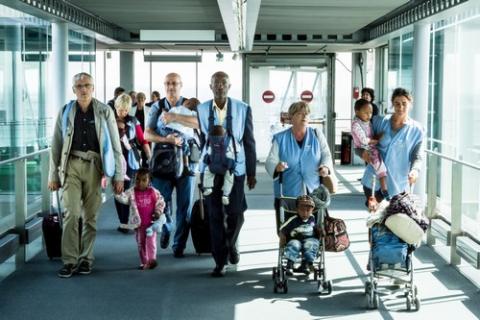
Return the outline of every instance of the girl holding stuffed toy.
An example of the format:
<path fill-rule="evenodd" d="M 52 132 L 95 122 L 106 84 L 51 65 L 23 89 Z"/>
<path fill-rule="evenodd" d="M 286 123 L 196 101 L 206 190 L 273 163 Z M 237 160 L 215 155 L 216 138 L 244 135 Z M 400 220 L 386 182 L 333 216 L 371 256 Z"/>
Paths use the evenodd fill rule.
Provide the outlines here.
<path fill-rule="evenodd" d="M 146 232 L 151 229 L 152 225 L 162 224 L 165 219 L 163 212 L 165 205 L 163 197 L 158 190 L 151 186 L 150 174 L 147 168 L 141 168 L 136 172 L 135 179 L 135 183 L 134 187 L 129 189 L 121 194 L 115 196 L 116 200 L 130 206 L 129 215 L 128 227 L 136 230 L 136 240 L 138 245 L 138 249 L 141 262 L 139 268 L 143 270 L 155 268 L 157 266 L 156 255 L 157 251 L 156 242 L 156 232 Z"/>

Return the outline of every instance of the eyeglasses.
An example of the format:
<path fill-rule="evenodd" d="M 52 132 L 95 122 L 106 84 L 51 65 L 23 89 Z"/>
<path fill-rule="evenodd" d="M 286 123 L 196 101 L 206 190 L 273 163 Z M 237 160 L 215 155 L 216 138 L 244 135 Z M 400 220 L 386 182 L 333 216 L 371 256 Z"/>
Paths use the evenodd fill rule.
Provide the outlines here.
<path fill-rule="evenodd" d="M 177 86 L 181 84 L 181 82 L 164 82 L 164 85 L 167 86 Z"/>
<path fill-rule="evenodd" d="M 89 83 L 85 84 L 78 84 L 74 85 L 74 88 L 78 90 L 81 90 L 82 88 L 91 89 L 93 86 L 93 84 Z"/>

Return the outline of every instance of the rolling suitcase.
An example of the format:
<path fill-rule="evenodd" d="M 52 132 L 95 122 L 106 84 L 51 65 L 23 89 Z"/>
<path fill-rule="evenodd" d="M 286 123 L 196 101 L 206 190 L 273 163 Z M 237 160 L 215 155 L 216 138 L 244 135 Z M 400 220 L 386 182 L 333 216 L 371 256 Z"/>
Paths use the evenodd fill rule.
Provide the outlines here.
<path fill-rule="evenodd" d="M 194 205 L 192 209 L 191 218 L 191 230 L 192 240 L 195 250 L 198 254 L 211 252 L 211 245 L 210 230 L 209 223 L 208 214 L 206 214 L 205 205 L 203 199 L 203 195 L 201 190 L 199 186 L 199 199 L 195 201 Z"/>
<path fill-rule="evenodd" d="M 47 216 L 43 217 L 42 228 L 47 255 L 51 259 L 62 256 L 61 251 L 61 245 L 64 213 L 62 212 L 59 191 L 56 190 L 57 212 L 53 212 L 53 208 Z M 82 218 L 79 218 L 79 245 L 81 249 L 81 237 L 83 225 Z"/>
<path fill-rule="evenodd" d="M 44 217 L 42 223 L 42 228 L 45 244 L 47 255 L 50 259 L 57 257 L 61 257 L 61 240 L 62 236 L 63 214 L 61 209 L 59 193 L 60 192 L 56 191 L 57 208 L 57 212 L 53 212 L 53 209 L 51 209 L 49 214 Z"/>

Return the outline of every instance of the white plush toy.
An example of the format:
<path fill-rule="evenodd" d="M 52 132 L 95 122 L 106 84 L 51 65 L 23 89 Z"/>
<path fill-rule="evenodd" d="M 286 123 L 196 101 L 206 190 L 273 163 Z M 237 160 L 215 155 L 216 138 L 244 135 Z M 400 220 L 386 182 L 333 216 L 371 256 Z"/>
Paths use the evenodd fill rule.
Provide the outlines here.
<path fill-rule="evenodd" d="M 151 237 L 152 236 L 154 232 L 160 233 L 162 229 L 163 224 L 166 222 L 166 219 L 164 214 L 162 214 L 159 219 L 155 220 L 146 230 L 146 235 L 147 237 Z"/>

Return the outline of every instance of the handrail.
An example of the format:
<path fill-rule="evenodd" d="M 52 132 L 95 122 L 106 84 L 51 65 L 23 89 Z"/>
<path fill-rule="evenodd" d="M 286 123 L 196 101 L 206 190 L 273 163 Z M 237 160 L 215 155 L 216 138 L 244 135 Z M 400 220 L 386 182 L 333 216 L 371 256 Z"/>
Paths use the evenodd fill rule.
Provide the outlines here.
<path fill-rule="evenodd" d="M 6 160 L 0 161 L 0 166 L 11 163 L 26 159 L 30 158 L 35 156 L 42 155 L 42 154 L 50 151 L 50 147 L 40 150 L 24 155 L 18 157 L 12 158 Z"/>
<path fill-rule="evenodd" d="M 475 170 L 480 171 L 480 166 L 465 162 L 465 161 L 441 154 L 436 150 L 426 150 L 428 160 L 427 173 L 428 184 L 427 201 L 427 216 L 431 219 L 438 219 L 443 221 L 450 225 L 450 233 L 449 237 L 450 245 L 450 259 L 449 263 L 455 266 L 459 265 L 461 261 L 461 254 L 457 248 L 457 237 L 467 237 L 479 246 L 480 244 L 480 239 L 474 235 L 464 230 L 462 226 L 462 218 L 463 220 L 462 209 L 463 204 L 462 202 L 463 176 L 462 172 L 464 167 L 470 168 Z M 451 169 L 451 217 L 449 222 L 444 216 L 437 213 L 437 194 L 439 171 L 439 163 L 441 159 L 452 162 Z M 431 245 L 435 244 L 435 238 L 431 231 L 430 227 L 427 234 L 427 244 Z M 476 268 L 480 268 L 479 261 L 480 257 L 477 256 L 477 261 L 474 265 Z"/>
<path fill-rule="evenodd" d="M 432 150 L 426 150 L 424 151 L 428 154 L 431 154 L 439 157 L 462 165 L 480 171 L 480 166 L 477 166 L 473 164 L 466 162 L 462 160 L 456 159 L 452 157 L 447 156 Z"/>

